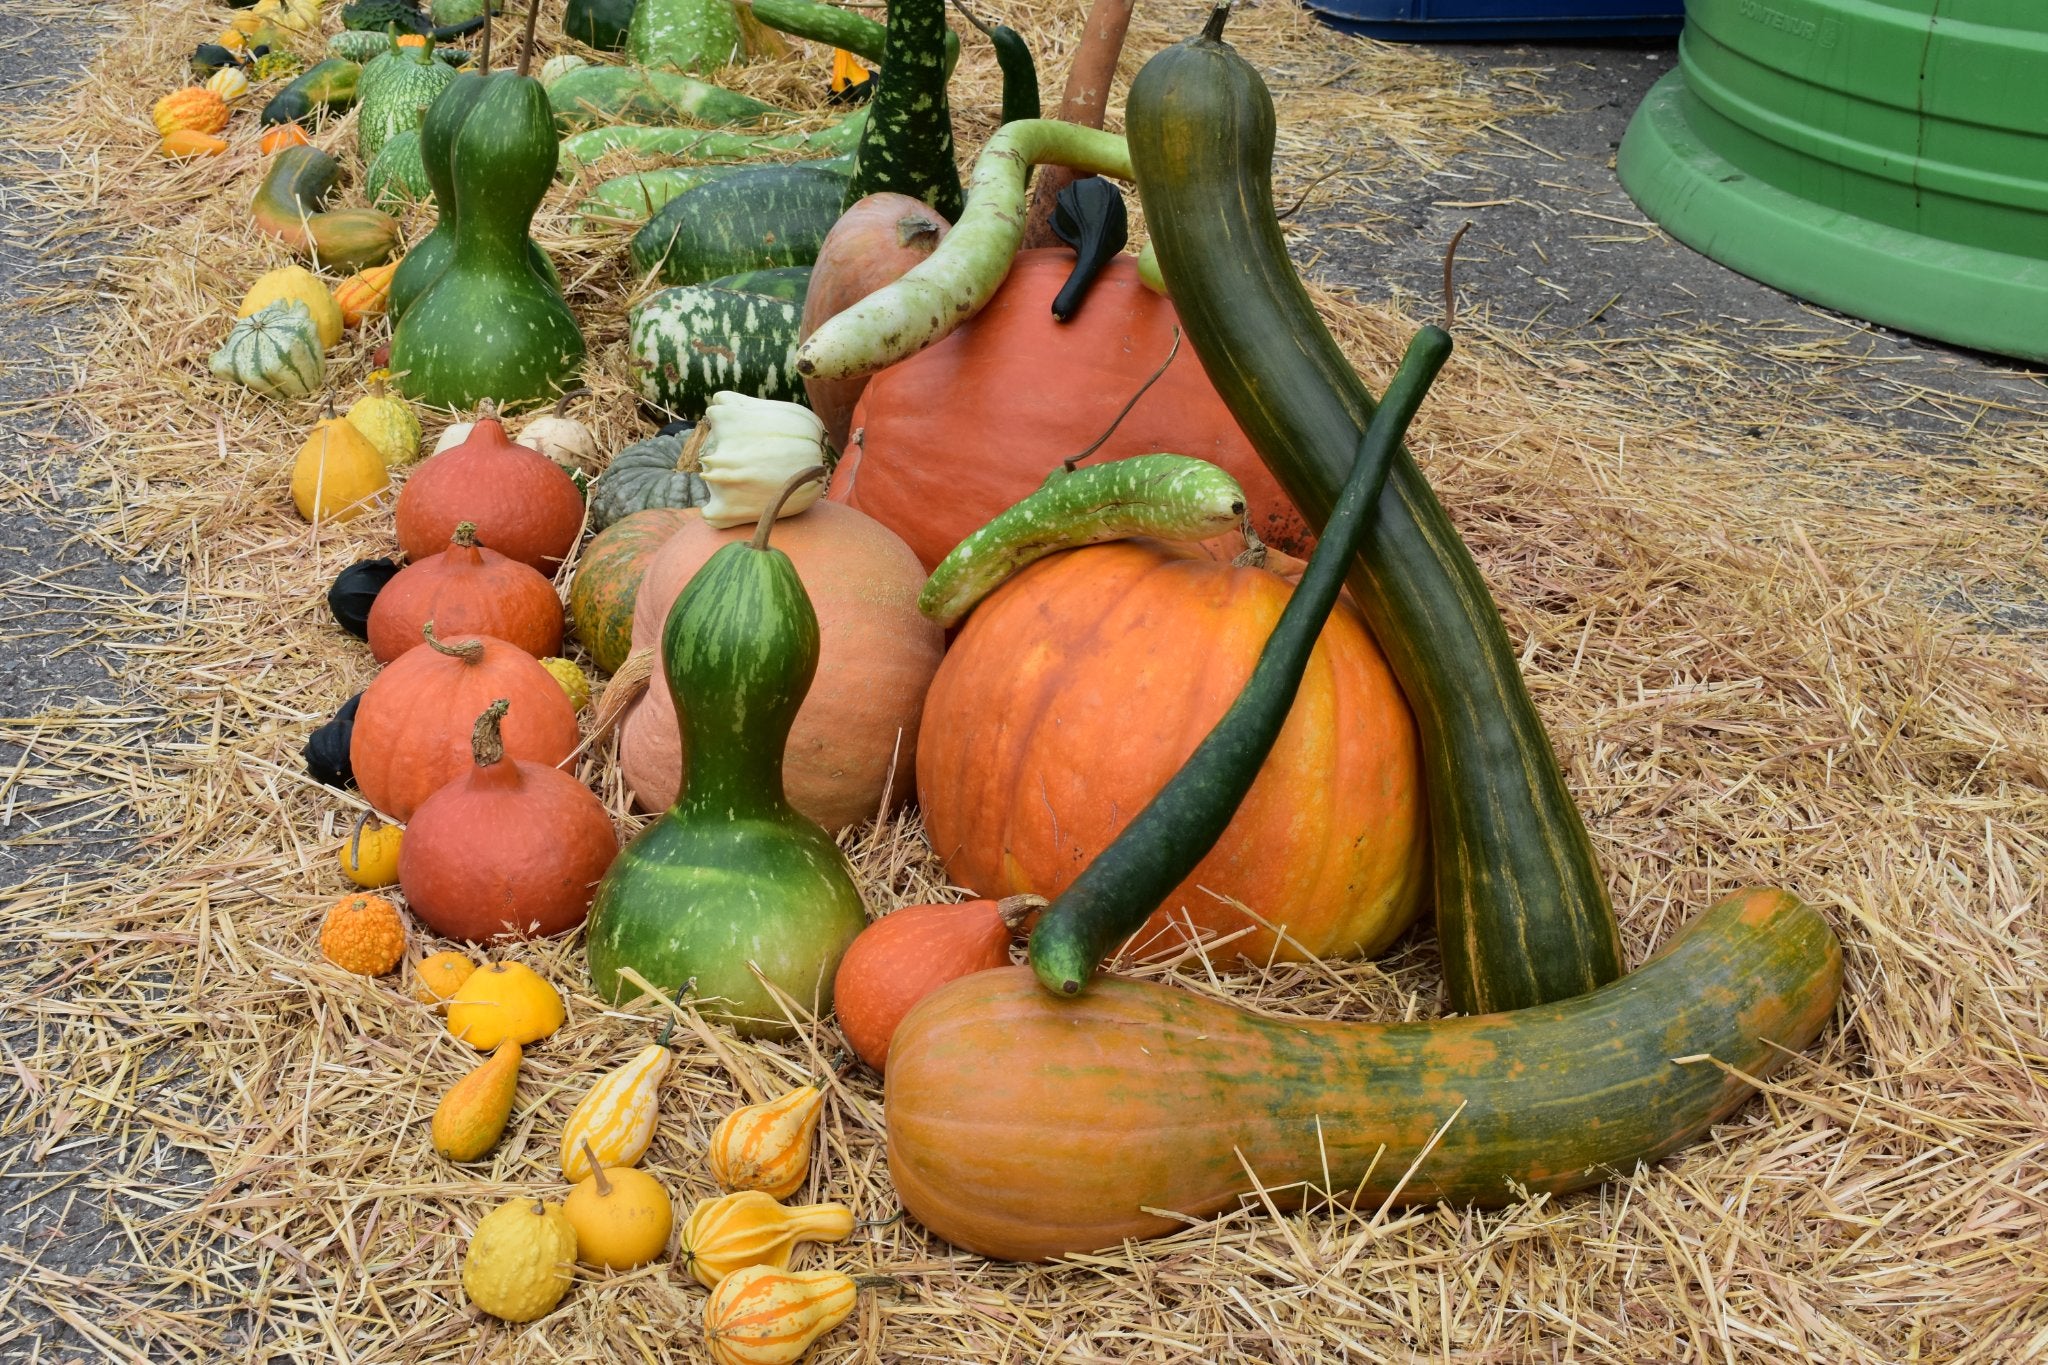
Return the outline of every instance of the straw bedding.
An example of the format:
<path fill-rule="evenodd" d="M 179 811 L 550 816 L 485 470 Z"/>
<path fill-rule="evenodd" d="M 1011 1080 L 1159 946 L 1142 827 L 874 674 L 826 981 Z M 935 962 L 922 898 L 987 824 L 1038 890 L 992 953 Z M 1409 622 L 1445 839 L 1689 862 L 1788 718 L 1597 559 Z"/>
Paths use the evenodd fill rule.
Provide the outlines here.
<path fill-rule="evenodd" d="M 813 1358 L 835 1361 L 2016 1361 L 2048 1357 L 2048 951 L 2048 653 L 2039 634 L 1993 629 L 1995 599 L 2041 592 L 2048 442 L 2026 415 L 1905 395 L 1914 423 L 1860 409 L 1827 383 L 1843 357 L 1794 337 L 1728 331 L 1587 353 L 1476 326 L 1418 422 L 1417 451 L 1492 582 L 1614 888 L 1632 962 L 1730 888 L 1779 883 L 1821 907 L 1848 945 L 1850 980 L 1837 1026 L 1753 1102 L 1682 1156 L 1593 1193 L 1497 1211 L 1317 1207 L 1279 1218 L 1258 1202 L 1170 1239 L 1056 1267 L 1006 1267 L 959 1255 L 899 1220 L 807 1262 L 896 1275 Z M 12 780 L 59 796 L 15 811 L 14 828 L 61 845 L 84 792 L 108 788 L 142 838 L 129 866 L 63 868 L 4 900 L 0 1007 L 11 1020 L 0 1122 L 27 1188 L 104 1214 L 110 1236 L 91 1257 L 53 1255 L 47 1222 L 1 1250 L 0 1350 L 20 1352 L 51 1313 L 107 1360 L 696 1361 L 701 1293 L 670 1266 L 582 1279 L 553 1316 L 514 1330 L 469 1310 L 456 1277 L 467 1230 L 509 1190 L 555 1190 L 555 1134 L 589 1078 L 644 1043 L 661 1007 L 611 1010 L 576 992 L 566 1029 L 530 1054 L 509 1136 L 486 1166 L 453 1169 L 430 1154 L 424 1124 L 442 1090 L 474 1062 L 393 979 L 369 983 L 326 966 L 312 944 L 319 911 L 344 889 L 332 855 L 359 807 L 302 777 L 297 752 L 309 729 L 370 679 L 368 652 L 332 628 L 321 593 L 339 567 L 391 548 L 384 519 L 310 529 L 290 515 L 283 485 L 310 410 L 223 391 L 203 365 L 249 279 L 284 256 L 245 221 L 254 154 L 180 167 L 155 159 L 146 109 L 222 11 L 130 2 L 80 88 L 34 113 L 27 139 L 51 154 L 12 226 L 108 233 L 72 411 L 88 435 L 48 451 L 90 494 L 77 534 L 122 556 L 178 570 L 181 589 L 80 603 L 125 660 L 125 706 L 50 710 L 5 722 L 8 739 L 36 741 Z M 1426 53 L 1342 40 L 1271 2 L 1232 23 L 1280 98 L 1283 200 L 1335 167 L 1320 197 L 1484 144 L 1527 86 L 1488 88 Z M 649 1165 L 683 1205 L 713 1191 L 697 1153 L 724 1111 L 828 1066 L 838 1046 L 829 1027 L 790 1045 L 752 1046 L 691 1022 Z M 1378 963 L 1182 967 L 1185 987 L 1315 1017 L 1428 1017 L 1442 1009 L 1431 936 L 1421 930 Z M 557 191 L 538 225 L 590 336 L 606 448 L 641 434 L 623 370 L 621 242 L 566 232 L 574 191 Z M 869 1220 L 891 1216 L 878 1087 L 860 1073 L 836 1081 L 808 1198 L 840 1198 Z M 937 897 L 944 881 L 911 816 L 846 837 L 874 903 Z M 1326 292 L 1326 316 L 1370 381 L 1382 383 L 1412 321 Z M 1008 5 L 1056 91 L 1079 5 Z M 970 41 L 958 85 L 964 146 L 989 131 L 997 75 L 984 45 Z M 1141 12 L 1124 71 L 1199 21 L 1178 2 Z M 821 64 L 742 73 L 752 94 L 816 105 Z M 513 950 L 567 989 L 585 981 L 576 943 Z M 349 397 L 367 369 L 367 347 L 344 345 L 330 385 Z M 584 772 L 623 817 L 619 781 L 602 749 Z M 352 150 L 346 121 L 318 140 Z"/>

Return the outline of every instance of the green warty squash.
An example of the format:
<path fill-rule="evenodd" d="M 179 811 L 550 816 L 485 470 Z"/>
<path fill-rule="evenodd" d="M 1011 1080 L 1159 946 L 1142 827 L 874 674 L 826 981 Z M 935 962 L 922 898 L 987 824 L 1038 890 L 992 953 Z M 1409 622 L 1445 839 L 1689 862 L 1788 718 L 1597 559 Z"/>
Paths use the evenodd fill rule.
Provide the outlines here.
<path fill-rule="evenodd" d="M 420 127 L 426 110 L 455 79 L 454 68 L 434 60 L 429 47 L 396 47 L 366 64 L 358 81 L 358 150 L 365 164 L 374 161 L 386 141 L 399 132 Z"/>
<path fill-rule="evenodd" d="M 369 165 L 365 178 L 365 191 L 372 205 L 381 208 L 394 208 L 405 202 L 424 202 L 431 194 L 421 153 L 418 130 L 409 128 L 394 134 L 383 146 Z"/>

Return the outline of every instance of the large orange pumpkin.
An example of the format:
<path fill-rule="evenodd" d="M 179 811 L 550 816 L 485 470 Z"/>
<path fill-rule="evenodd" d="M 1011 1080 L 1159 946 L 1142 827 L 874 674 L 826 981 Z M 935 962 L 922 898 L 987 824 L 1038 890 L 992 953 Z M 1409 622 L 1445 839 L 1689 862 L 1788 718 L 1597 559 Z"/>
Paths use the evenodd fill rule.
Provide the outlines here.
<path fill-rule="evenodd" d="M 784 774 L 787 797 L 798 810 L 830 831 L 875 816 L 886 788 L 896 804 L 910 795 L 921 707 L 943 648 L 941 631 L 915 609 L 923 572 L 901 540 L 866 515 L 823 501 L 805 512 L 776 523 L 772 544 L 792 559 L 819 617 L 821 652 L 815 679 L 795 722 L 785 753 Z M 658 669 L 648 691 L 624 721 L 620 750 L 623 775 L 642 807 L 659 810 L 674 802 L 681 766 L 679 725 L 666 682 Z M 633 649 L 657 648 L 669 610 L 693 574 L 721 546 L 753 535 L 752 525 L 714 531 L 694 508 L 649 564 L 634 606 Z"/>
<path fill-rule="evenodd" d="M 937 345 L 870 378 L 852 417 L 853 438 L 834 476 L 829 497 L 865 511 L 902 537 L 929 570 L 962 539 L 1039 486 L 1053 467 L 1093 443 L 1169 354 L 1178 321 L 1172 303 L 1142 287 L 1130 256 L 1113 260 L 1094 284 L 1087 306 L 1069 323 L 1054 322 L 1049 306 L 1070 272 L 1075 255 L 1064 248 L 1020 252 L 1005 282 L 984 310 Z M 1090 462 L 1165 451 L 1210 460 L 1232 473 L 1245 488 L 1256 533 L 1268 544 L 1299 554 L 1313 542 L 1307 527 L 1232 418 L 1187 343 Z"/>
<path fill-rule="evenodd" d="M 1120 541 L 1056 555 L 1028 567 L 975 609 L 951 649 L 927 697 L 918 753 L 918 786 L 929 836 L 953 880 L 983 896 L 1056 895 L 1163 786 L 1236 697 L 1292 590 L 1276 575 L 1152 541 Z M 1170 953 L 1185 944 L 1184 923 L 1218 935 L 1253 929 L 1225 951 L 1254 960 L 1371 954 L 1411 923 L 1425 889 L 1425 808 L 1416 725 L 1386 664 L 1353 607 L 1341 602 L 1325 626 L 1285 725 L 1247 797 L 1219 842 L 1133 941 L 1147 955 Z M 1285 933 L 1283 942 L 1218 896 L 1233 898 Z"/>

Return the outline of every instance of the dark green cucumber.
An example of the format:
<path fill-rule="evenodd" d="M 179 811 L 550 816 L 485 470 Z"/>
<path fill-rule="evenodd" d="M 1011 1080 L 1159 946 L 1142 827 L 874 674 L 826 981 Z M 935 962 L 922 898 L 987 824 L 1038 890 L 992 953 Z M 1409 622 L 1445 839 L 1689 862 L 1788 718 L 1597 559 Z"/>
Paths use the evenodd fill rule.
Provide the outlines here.
<path fill-rule="evenodd" d="M 708 287 L 743 293 L 757 294 L 794 303 L 800 308 L 804 301 L 813 271 L 811 266 L 793 266 L 748 271 L 708 281 Z"/>
<path fill-rule="evenodd" d="M 629 173 L 600 182 L 578 206 L 578 230 L 644 225 L 666 204 L 686 191 L 746 168 L 747 163 L 724 163 L 707 165 L 672 167 Z M 842 176 L 851 175 L 853 160 L 851 156 L 783 164 L 813 168 Z"/>
<path fill-rule="evenodd" d="M 619 51 L 625 47 L 636 0 L 568 0 L 563 21 L 563 31 L 566 36 L 600 50 Z"/>
<path fill-rule="evenodd" d="M 889 6 L 886 44 L 852 178 L 846 187 L 845 206 L 878 192 L 896 192 L 925 202 L 949 222 L 959 221 L 964 200 L 956 159 L 947 85 L 944 39 L 948 31 L 943 0 L 896 0 Z"/>
<path fill-rule="evenodd" d="M 589 129 L 562 139 L 559 151 L 565 171 L 597 159 L 612 151 L 622 151 L 686 162 L 732 162 L 791 153 L 830 157 L 852 152 L 859 143 L 869 113 L 864 108 L 827 127 L 812 131 L 772 134 L 750 134 L 680 127 L 618 125 Z"/>
<path fill-rule="evenodd" d="M 752 0 L 750 7 L 756 20 L 770 28 L 841 49 L 879 65 L 885 60 L 886 26 L 857 13 L 815 0 Z M 949 76 L 958 60 L 959 39 L 949 30 L 945 38 L 945 69 Z"/>
<path fill-rule="evenodd" d="M 1289 715 L 1307 663 L 1368 529 L 1405 431 L 1453 346 L 1449 334 L 1431 326 L 1417 336 L 1357 447 L 1350 471 L 1324 526 L 1317 547 L 1238 697 L 1167 784 L 1044 911 L 1029 940 L 1030 963 L 1041 984 L 1057 994 L 1075 995 L 1114 948 L 1137 930 L 1215 845 L 1244 799 Z"/>
<path fill-rule="evenodd" d="M 633 268 L 642 275 L 656 270 L 666 284 L 693 284 L 748 270 L 811 264 L 840 211 L 846 182 L 841 176 L 811 168 L 760 165 L 694 188 L 668 202 L 630 242 Z"/>
<path fill-rule="evenodd" d="M 658 69 L 589 65 L 562 74 L 547 89 L 558 127 L 564 134 L 595 126 L 620 123 L 662 126 L 689 123 L 715 125 L 750 125 L 770 116 L 788 116 L 789 111 L 687 76 Z"/>
<path fill-rule="evenodd" d="M 1464 1014 L 1513 1009 L 1569 998 L 1611 982 L 1623 971 L 1619 935 L 1584 826 L 1519 672 L 1516 658 L 1484 580 L 1420 470 L 1405 452 L 1398 455 L 1349 584 L 1416 715 L 1423 743 L 1438 926 L 1451 1005 Z M 1375 402 L 1318 316 L 1287 255 L 1274 211 L 1269 178 L 1276 136 L 1272 101 L 1256 71 L 1220 39 L 1219 17 L 1207 32 L 1154 56 L 1137 77 L 1127 102 L 1127 135 L 1148 229 L 1183 327 L 1212 382 L 1260 455 L 1312 525 L 1327 520 Z"/>
<path fill-rule="evenodd" d="M 1037 70 L 1029 46 L 1021 34 L 1005 25 L 998 24 L 990 27 L 988 34 L 994 47 L 1002 77 L 1001 122 L 1006 123 L 1042 116 Z"/>
<path fill-rule="evenodd" d="M 355 101 L 362 67 L 356 62 L 337 57 L 322 60 L 302 73 L 267 102 L 258 118 L 263 126 L 306 121 L 316 112 L 338 113 L 346 111 Z"/>
<path fill-rule="evenodd" d="M 629 314 L 629 353 L 639 376 L 639 394 L 648 404 L 680 418 L 695 419 L 703 413 L 712 395 L 723 390 L 793 402 L 804 402 L 804 387 L 792 364 L 801 324 L 802 304 L 783 299 L 701 285 L 664 289 L 637 305 Z"/>

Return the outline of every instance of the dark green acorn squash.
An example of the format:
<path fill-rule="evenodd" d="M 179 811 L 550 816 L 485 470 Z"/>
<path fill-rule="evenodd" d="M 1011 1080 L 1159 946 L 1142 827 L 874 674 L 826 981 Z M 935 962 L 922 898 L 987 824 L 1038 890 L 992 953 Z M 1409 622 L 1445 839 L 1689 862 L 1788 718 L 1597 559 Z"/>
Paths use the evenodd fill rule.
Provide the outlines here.
<path fill-rule="evenodd" d="M 655 508 L 686 508 L 702 506 L 709 496 L 709 488 L 695 470 L 682 468 L 689 429 L 651 437 L 619 450 L 591 488 L 590 521 L 593 530 L 602 531 L 632 513 Z"/>

